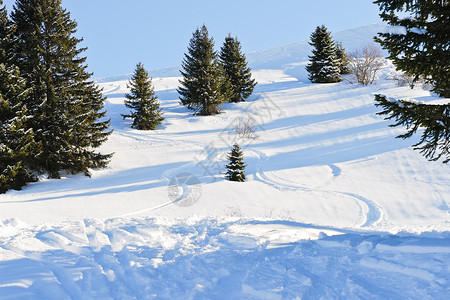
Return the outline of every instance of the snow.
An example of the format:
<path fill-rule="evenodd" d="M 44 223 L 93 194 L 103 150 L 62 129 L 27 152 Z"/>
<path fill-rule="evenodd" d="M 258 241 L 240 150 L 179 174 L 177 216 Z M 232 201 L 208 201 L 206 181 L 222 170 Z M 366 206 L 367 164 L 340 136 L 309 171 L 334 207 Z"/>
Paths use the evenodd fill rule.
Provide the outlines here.
<path fill-rule="evenodd" d="M 435 234 L 420 236 L 403 234 L 398 236 L 371 232 L 353 232 L 292 222 L 271 220 L 239 220 L 235 218 L 170 220 L 163 218 L 116 218 L 103 221 L 93 220 L 75 221 L 49 226 L 40 225 L 28 227 L 26 233 L 19 227 L 15 236 L 0 238 L 1 252 L 0 295 L 10 295 L 17 299 L 95 299 L 175 299 L 194 298 L 221 299 L 225 298 L 276 299 L 342 299 L 443 299 L 448 292 L 448 262 L 450 258 L 448 237 Z M 21 225 L 12 220 L 0 227 L 12 230 Z"/>
<path fill-rule="evenodd" d="M 283 56 L 284 51 L 260 52 L 259 62 L 266 61 L 268 65 L 254 69 L 253 76 L 259 82 L 254 94 L 246 103 L 228 103 L 223 105 L 224 113 L 214 116 L 196 116 L 180 105 L 176 90 L 180 78 L 172 75 L 152 78 L 166 120 L 154 131 L 138 131 L 130 128 L 131 120 L 123 120 L 127 78 L 103 79 L 98 82 L 107 96 L 106 107 L 114 131 L 100 151 L 114 154 L 108 168 L 92 171 L 92 178 L 81 175 L 66 175 L 60 180 L 42 178 L 19 191 L 10 191 L 0 197 L 0 298 L 29 299 L 139 299 L 222 298 L 279 299 L 445 299 L 449 292 L 450 171 L 447 165 L 428 161 L 411 147 L 421 134 L 408 140 L 394 139 L 405 129 L 389 127 L 374 105 L 374 94 L 383 94 L 392 99 L 412 99 L 426 103 L 446 103 L 449 99 L 440 99 L 419 88 L 400 87 L 388 76 L 395 70 L 389 63 L 382 68 L 375 85 L 362 86 L 345 82 L 330 84 L 311 84 L 302 76 L 307 60 Z M 239 142 L 244 154 L 246 182 L 230 182 L 224 178 L 227 154 L 235 142 Z M 235 126 L 243 116 L 256 122 L 255 139 L 242 139 L 235 133 Z M 341 42 L 361 43 L 379 25 L 341 33 Z"/>

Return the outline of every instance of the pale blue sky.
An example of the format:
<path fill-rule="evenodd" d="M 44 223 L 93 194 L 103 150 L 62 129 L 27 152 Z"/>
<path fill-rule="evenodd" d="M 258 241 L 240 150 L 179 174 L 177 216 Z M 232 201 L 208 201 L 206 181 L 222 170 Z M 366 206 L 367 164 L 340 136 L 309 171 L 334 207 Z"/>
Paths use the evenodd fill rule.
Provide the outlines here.
<path fill-rule="evenodd" d="M 190 39 L 195 28 L 205 23 L 216 42 L 216 48 L 219 48 L 228 32 L 240 39 L 244 52 L 266 49 L 308 39 L 311 32 L 319 25 L 324 24 L 333 32 L 381 22 L 378 13 L 378 7 L 369 0 L 280 0 L 276 1 L 260 0 L 232 0 L 224 1 L 202 0 L 168 0 L 164 1 L 142 0 L 62 0 L 63 6 L 69 10 L 73 19 L 78 22 L 78 36 L 84 37 L 83 45 L 89 48 L 85 53 L 88 59 L 89 70 L 94 73 L 94 78 L 98 77 L 131 73 L 138 61 L 142 61 L 146 68 L 150 70 L 180 65 Z M 4 0 L 10 13 L 14 0 Z"/>

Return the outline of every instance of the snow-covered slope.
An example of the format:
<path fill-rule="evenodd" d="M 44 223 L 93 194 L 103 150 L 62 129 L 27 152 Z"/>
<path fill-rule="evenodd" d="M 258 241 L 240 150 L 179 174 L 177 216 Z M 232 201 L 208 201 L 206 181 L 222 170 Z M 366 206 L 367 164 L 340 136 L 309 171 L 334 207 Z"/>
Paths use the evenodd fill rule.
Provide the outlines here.
<path fill-rule="evenodd" d="M 278 52 L 271 68 L 255 70 L 254 75 L 259 84 L 248 102 L 223 105 L 224 112 L 216 116 L 198 117 L 179 104 L 177 91 L 179 77 L 155 77 L 153 81 L 166 117 L 162 126 L 155 131 L 143 132 L 130 129 L 130 120 L 123 120 L 121 114 L 127 111 L 123 103 L 127 76 L 98 82 L 108 97 L 106 105 L 114 132 L 100 151 L 115 153 L 107 169 L 92 171 L 92 178 L 69 175 L 60 180 L 41 179 L 20 191 L 10 191 L 0 197 L 0 299 L 67 298 L 83 299 L 96 298 L 222 298 L 225 293 L 231 298 L 269 299 L 290 298 L 334 299 L 387 298 L 443 299 L 449 292 L 449 229 L 450 169 L 439 162 L 429 162 L 410 147 L 417 139 L 399 140 L 394 137 L 403 132 L 403 128 L 390 128 L 373 106 L 373 93 L 380 93 L 399 98 L 413 98 L 427 102 L 446 102 L 419 88 L 398 87 L 389 77 L 394 68 L 388 63 L 380 74 L 376 85 L 365 87 L 344 82 L 335 84 L 311 84 L 291 74 L 281 62 L 305 65 L 300 56 L 292 60 Z M 226 154 L 236 140 L 243 146 L 248 181 L 244 183 L 228 182 L 223 177 Z M 239 138 L 234 129 L 241 118 L 254 120 L 256 137 L 252 139 Z M 360 29 L 354 39 L 362 40 L 371 34 Z M 342 42 L 352 41 L 352 34 L 341 36 Z M 271 56 L 261 54 L 260 61 L 270 62 Z M 377 26 L 369 26 L 367 32 L 380 30 Z"/>
<path fill-rule="evenodd" d="M 218 216 L 235 215 L 247 217 L 263 217 L 286 218 L 302 222 L 341 227 L 369 227 L 395 232 L 401 229 L 420 231 L 428 229 L 448 230 L 448 204 L 450 171 L 446 165 L 428 161 L 410 147 L 414 140 L 399 140 L 394 137 L 403 132 L 403 128 L 388 128 L 389 123 L 375 113 L 379 110 L 373 106 L 373 94 L 381 92 L 395 97 L 414 97 L 424 101 L 436 100 L 426 91 L 397 86 L 390 80 L 380 80 L 377 85 L 366 87 L 346 83 L 319 85 L 302 83 L 278 70 L 261 70 L 253 73 L 260 83 L 254 96 L 246 103 L 223 105 L 224 113 L 216 116 L 196 117 L 179 104 L 175 89 L 178 84 L 177 77 L 155 78 L 154 84 L 162 103 L 166 119 L 162 127 L 153 132 L 141 132 L 131 129 L 129 120 L 123 120 L 120 114 L 126 112 L 123 95 L 126 91 L 126 80 L 100 84 L 108 96 L 107 109 L 115 131 L 101 151 L 115 154 L 108 168 L 93 172 L 92 179 L 79 175 L 60 180 L 42 180 L 27 187 L 22 191 L 12 191 L 2 196 L 3 208 L 0 212 L 0 218 L 16 217 L 26 222 L 36 224 L 48 221 L 57 222 L 68 219 L 93 218 L 107 218 L 125 215 L 202 216 Z M 257 139 L 238 140 L 244 148 L 248 181 L 242 184 L 225 181 L 223 176 L 226 154 L 237 137 L 234 128 L 241 117 L 254 119 Z M 193 174 L 201 194 L 192 206 L 182 207 L 174 203 L 170 193 L 185 192 L 188 188 L 173 191 L 168 188 L 182 174 Z"/>

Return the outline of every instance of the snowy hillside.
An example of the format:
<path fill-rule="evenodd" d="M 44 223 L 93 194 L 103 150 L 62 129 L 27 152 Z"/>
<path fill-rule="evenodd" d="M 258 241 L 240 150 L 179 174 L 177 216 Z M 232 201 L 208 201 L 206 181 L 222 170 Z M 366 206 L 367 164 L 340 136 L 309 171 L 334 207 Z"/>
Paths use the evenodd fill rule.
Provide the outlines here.
<path fill-rule="evenodd" d="M 365 87 L 345 82 L 334 84 L 311 84 L 300 76 L 306 62 L 307 49 L 304 42 L 247 56 L 256 68 L 253 74 L 259 84 L 249 102 L 223 105 L 224 112 L 216 116 L 195 116 L 179 104 L 177 91 L 178 77 L 154 77 L 153 82 L 166 118 L 162 126 L 155 131 L 141 132 L 130 128 L 131 120 L 123 120 L 127 77 L 99 80 L 107 98 L 106 107 L 114 132 L 100 150 L 114 155 L 107 169 L 92 171 L 92 179 L 81 175 L 67 175 L 61 180 L 42 179 L 19 191 L 10 191 L 0 197 L 0 299 L 63 299 L 222 298 L 275 299 L 361 299 L 443 299 L 449 294 L 450 230 L 450 168 L 438 162 L 430 162 L 410 147 L 418 137 L 407 140 L 394 139 L 405 129 L 388 127 L 389 123 L 375 113 L 380 110 L 373 106 L 374 93 L 379 93 L 398 98 L 412 98 L 427 102 L 446 102 L 419 88 L 399 87 L 389 78 L 394 69 L 389 63 L 385 65 L 375 85 Z M 224 180 L 226 154 L 236 139 L 243 148 L 248 181 L 243 184 Z M 335 35 L 346 47 L 367 40 L 380 28 L 375 25 Z M 240 119 L 252 119 L 255 124 L 255 139 L 241 139 L 234 130 Z"/>

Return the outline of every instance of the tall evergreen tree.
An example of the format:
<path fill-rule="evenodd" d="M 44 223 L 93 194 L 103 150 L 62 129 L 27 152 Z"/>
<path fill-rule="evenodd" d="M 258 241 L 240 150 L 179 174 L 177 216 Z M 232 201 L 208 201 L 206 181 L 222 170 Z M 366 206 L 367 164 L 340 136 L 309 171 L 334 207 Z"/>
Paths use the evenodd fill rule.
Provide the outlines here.
<path fill-rule="evenodd" d="M 14 29 L 9 21 L 6 9 L 3 5 L 2 0 L 0 0 L 0 193 L 4 193 L 9 189 L 19 189 L 28 182 L 35 181 L 36 178 L 30 173 L 24 162 L 30 159 L 33 152 L 37 148 L 33 138 L 33 131 L 27 128 L 26 123 L 28 119 L 28 112 L 25 105 L 22 102 L 29 91 L 25 86 L 25 81 L 19 75 L 18 69 L 10 64 L 12 59 L 12 36 Z"/>
<path fill-rule="evenodd" d="M 14 28 L 8 18 L 8 14 L 5 6 L 3 6 L 3 2 L 4 1 L 0 0 L 0 56 L 0 63 L 9 64 L 11 63 L 13 51 L 13 36 Z"/>
<path fill-rule="evenodd" d="M 9 189 L 19 189 L 27 183 L 37 179 L 29 170 L 26 163 L 34 158 L 33 155 L 39 148 L 35 142 L 33 136 L 33 130 L 27 127 L 27 123 L 29 118 L 27 108 L 22 102 L 30 90 L 25 88 L 25 82 L 19 75 L 18 68 L 10 66 L 8 68 L 3 62 L 0 65 L 0 193 L 4 193 Z"/>
<path fill-rule="evenodd" d="M 125 94 L 126 99 L 125 103 L 126 107 L 133 110 L 130 114 L 122 115 L 125 118 L 132 118 L 133 122 L 132 127 L 141 130 L 152 130 L 164 120 L 163 114 L 158 99 L 155 94 L 153 86 L 150 78 L 142 63 L 139 62 L 136 66 L 135 71 L 127 87 L 130 88 L 130 93 Z"/>
<path fill-rule="evenodd" d="M 341 81 L 340 66 L 340 61 L 336 54 L 337 49 L 330 33 L 324 25 L 317 27 L 315 31 L 310 35 L 311 40 L 309 44 L 315 48 L 312 51 L 312 56 L 309 56 L 310 62 L 306 67 L 306 69 L 309 73 L 309 79 L 315 83 L 332 83 Z"/>
<path fill-rule="evenodd" d="M 423 79 L 433 86 L 432 90 L 443 97 L 450 98 L 450 6 L 447 0 L 406 0 L 396 1 L 378 0 L 374 2 L 380 7 L 381 12 L 380 17 L 389 24 L 398 28 L 402 28 L 402 31 L 379 33 L 375 40 L 381 44 L 389 53 L 389 57 L 394 63 L 398 69 L 404 71 L 408 76 L 412 76 L 415 81 Z M 448 163 L 450 159 L 450 105 L 433 105 L 411 101 L 390 99 L 380 95 L 375 96 L 376 105 L 385 109 L 378 114 L 386 115 L 386 119 L 393 119 L 397 122 L 391 126 L 405 125 L 408 132 L 397 137 L 405 139 L 415 134 L 420 127 L 424 129 L 420 141 L 412 146 L 427 158 L 433 161 L 443 158 L 443 163 Z"/>
<path fill-rule="evenodd" d="M 226 177 L 228 180 L 233 181 L 244 182 L 246 178 L 245 175 L 245 169 L 246 165 L 243 160 L 243 153 L 238 144 L 234 144 L 234 145 L 231 151 L 228 155 L 229 162 L 226 166 L 227 170 Z"/>
<path fill-rule="evenodd" d="M 181 104 L 194 111 L 199 115 L 213 115 L 219 113 L 221 104 L 226 100 L 227 95 L 223 88 L 226 83 L 224 73 L 219 63 L 218 56 L 214 48 L 214 39 L 209 37 L 207 28 L 204 24 L 202 27 L 195 30 L 189 44 L 188 50 L 182 63 L 182 73 L 183 79 L 179 81 L 182 86 L 177 90 L 180 95 Z"/>
<path fill-rule="evenodd" d="M 392 31 L 385 33 L 379 33 L 375 40 L 381 44 L 381 46 L 389 51 L 389 57 L 394 63 L 398 69 L 403 71 L 408 75 L 413 77 L 415 81 L 423 78 L 433 86 L 433 91 L 443 97 L 450 98 L 450 6 L 448 0 L 401 0 L 397 1 L 385 0 L 378 0 L 373 3 L 377 3 L 381 11 L 380 17 L 389 24 L 403 30 L 399 31 Z"/>
<path fill-rule="evenodd" d="M 60 170 L 72 173 L 84 172 L 88 176 L 88 169 L 105 167 L 111 155 L 97 153 L 94 149 L 100 146 L 108 137 L 109 120 L 105 120 L 104 99 L 99 88 L 90 80 L 91 74 L 87 72 L 86 58 L 80 55 L 87 49 L 77 47 L 81 40 L 75 37 L 77 23 L 70 18 L 70 13 L 61 7 L 61 0 L 17 0 L 12 13 L 12 20 L 16 28 L 15 33 L 16 54 L 15 61 L 20 70 L 22 76 L 27 82 L 28 86 L 33 88 L 24 101 L 33 117 L 30 122 L 33 129 L 36 142 L 42 143 L 42 149 L 31 163 L 33 168 L 39 171 L 48 172 L 52 178 L 60 178 Z"/>
<path fill-rule="evenodd" d="M 230 91 L 230 95 L 229 102 L 238 102 L 245 101 L 252 93 L 257 82 L 252 78 L 251 70 L 247 64 L 246 58 L 241 49 L 241 45 L 237 38 L 233 38 L 230 34 L 226 37 L 219 56 L 225 73 L 226 79 L 228 80 Z"/>

